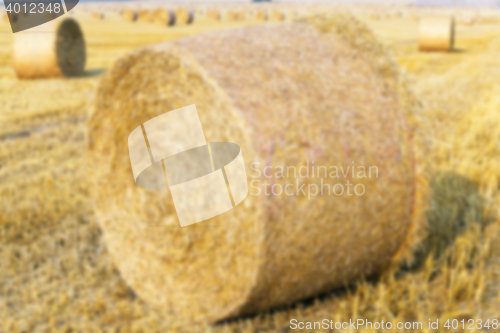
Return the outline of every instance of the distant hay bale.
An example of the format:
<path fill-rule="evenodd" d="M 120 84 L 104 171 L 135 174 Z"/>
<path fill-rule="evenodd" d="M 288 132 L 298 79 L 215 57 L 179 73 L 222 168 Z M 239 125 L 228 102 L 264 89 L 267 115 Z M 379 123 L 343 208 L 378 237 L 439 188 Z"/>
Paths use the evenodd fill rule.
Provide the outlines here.
<path fill-rule="evenodd" d="M 129 22 L 133 22 L 137 20 L 138 16 L 137 12 L 131 9 L 126 9 L 122 11 L 121 15 L 122 19 Z"/>
<path fill-rule="evenodd" d="M 101 12 L 92 12 L 92 16 L 94 19 L 103 20 L 105 19 L 105 14 Z"/>
<path fill-rule="evenodd" d="M 138 21 L 144 22 L 148 22 L 149 23 L 153 21 L 153 16 L 151 12 L 152 11 L 146 10 L 142 10 L 138 12 Z"/>
<path fill-rule="evenodd" d="M 242 13 L 244 12 L 231 10 L 226 13 L 226 19 L 230 21 L 240 21 L 244 20 L 244 14 Z"/>
<path fill-rule="evenodd" d="M 265 25 L 213 32 L 140 49 L 119 59 L 103 78 L 96 95 L 94 109 L 88 124 L 88 166 L 90 186 L 98 220 L 104 231 L 108 249 L 113 256 L 122 276 L 141 298 L 182 320 L 211 321 L 272 308 L 319 294 L 381 271 L 405 242 L 415 206 L 416 171 L 412 150 L 412 133 L 403 113 L 409 110 L 405 94 L 400 94 L 397 68 L 367 29 L 350 17 L 340 16 L 283 25 Z M 156 116 L 195 103 L 208 142 L 233 142 L 239 145 L 244 156 L 250 191 L 244 202 L 225 213 L 193 226 L 179 228 L 176 211 L 169 189 L 145 190 L 135 184 L 129 158 L 127 139 L 134 128 Z M 313 164 L 317 166 L 352 166 L 376 166 L 380 171 L 377 177 L 353 179 L 349 173 L 330 180 L 309 176 Z M 323 183 L 344 184 L 349 181 L 364 185 L 367 194 L 361 196 L 324 194 L 310 197 L 295 190 Z M 293 195 L 265 195 L 260 185 L 265 182 L 283 187 L 293 183 Z M 281 177 L 273 171 L 271 180 L 261 172 L 264 166 L 287 166 L 291 178 Z M 294 175 L 292 168 L 309 170 L 306 179 Z M 262 190 L 259 195 L 252 185 Z"/>
<path fill-rule="evenodd" d="M 441 51 L 448 52 L 453 50 L 455 35 L 455 22 L 453 17 L 429 17 L 420 19 L 419 28 L 419 51 Z"/>
<path fill-rule="evenodd" d="M 216 10 L 208 10 L 206 14 L 207 19 L 217 21 L 219 21 L 221 18 L 220 12 Z"/>
<path fill-rule="evenodd" d="M 156 25 L 165 26 L 171 26 L 176 24 L 176 16 L 174 12 L 163 8 L 158 8 L 153 14 L 153 21 Z"/>
<path fill-rule="evenodd" d="M 268 15 L 266 11 L 260 10 L 255 13 L 255 18 L 260 21 L 264 21 L 268 20 Z"/>
<path fill-rule="evenodd" d="M 82 74 L 85 66 L 86 57 L 85 48 L 85 40 L 81 29 L 77 21 L 69 18 L 52 21 L 39 27 L 34 28 L 14 34 L 13 55 L 13 66 L 18 77 L 27 79 L 36 78 L 61 77 L 77 76 Z M 40 29 L 44 33 L 37 33 Z"/>
<path fill-rule="evenodd" d="M 175 21 L 176 25 L 184 25 L 193 23 L 194 19 L 194 13 L 191 11 L 184 8 L 178 8 L 175 13 Z"/>
<path fill-rule="evenodd" d="M 284 13 L 280 11 L 276 10 L 273 10 L 270 16 L 270 20 L 275 21 L 280 21 L 280 22 L 284 21 L 286 17 Z"/>

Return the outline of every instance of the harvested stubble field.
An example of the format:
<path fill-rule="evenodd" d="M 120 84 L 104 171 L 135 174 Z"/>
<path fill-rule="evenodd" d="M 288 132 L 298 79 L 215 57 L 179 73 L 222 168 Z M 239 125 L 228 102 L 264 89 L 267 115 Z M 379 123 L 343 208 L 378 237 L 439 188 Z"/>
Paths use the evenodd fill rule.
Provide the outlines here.
<path fill-rule="evenodd" d="M 419 100 L 421 111 L 419 132 L 424 139 L 418 148 L 425 152 L 425 160 L 421 161 L 433 173 L 428 181 L 431 192 L 427 214 L 430 235 L 416 252 L 414 263 L 401 267 L 392 267 L 380 276 L 310 300 L 270 312 L 211 325 L 200 324 L 184 325 L 144 303 L 122 279 L 107 250 L 101 231 L 95 221 L 86 183 L 86 122 L 100 77 L 120 55 L 141 46 L 208 31 L 263 23 L 257 21 L 213 22 L 195 21 L 194 25 L 168 28 L 140 22 L 133 23 L 116 20 L 80 20 L 87 44 L 87 70 L 83 78 L 19 81 L 11 66 L 12 34 L 0 34 L 0 217 L 0 332 L 136 332 L 197 331 L 234 332 L 287 331 L 291 317 L 301 321 L 320 321 L 325 318 L 340 321 L 363 318 L 373 321 L 420 321 L 427 324 L 428 319 L 491 319 L 500 317 L 500 233 L 498 184 L 500 164 L 495 158 L 500 152 L 500 122 L 497 114 L 500 108 L 500 24 L 457 25 L 456 51 L 449 53 L 421 53 L 417 51 L 418 23 L 409 17 L 375 20 L 360 16 L 392 54 Z M 1 23 L 0 30 L 8 31 L 7 24 Z"/>

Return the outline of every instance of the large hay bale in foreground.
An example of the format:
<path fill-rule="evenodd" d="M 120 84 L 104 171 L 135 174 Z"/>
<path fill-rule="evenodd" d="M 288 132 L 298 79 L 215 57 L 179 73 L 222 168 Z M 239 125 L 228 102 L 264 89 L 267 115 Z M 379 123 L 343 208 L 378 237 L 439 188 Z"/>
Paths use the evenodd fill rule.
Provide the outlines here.
<path fill-rule="evenodd" d="M 171 26 L 175 24 L 176 22 L 176 16 L 174 12 L 163 8 L 158 8 L 153 14 L 153 22 L 158 25 L 163 26 Z"/>
<path fill-rule="evenodd" d="M 184 8 L 178 8 L 175 13 L 175 21 L 176 25 L 184 25 L 193 23 L 194 19 L 194 13 L 191 11 Z"/>
<path fill-rule="evenodd" d="M 130 22 L 132 22 L 136 21 L 138 17 L 137 12 L 131 9 L 126 9 L 122 11 L 121 15 L 123 20 Z"/>
<path fill-rule="evenodd" d="M 401 247 L 412 224 L 416 183 L 410 130 L 405 121 L 406 96 L 399 93 L 399 80 L 396 67 L 365 27 L 347 16 L 312 21 L 220 31 L 143 48 L 120 59 L 104 77 L 97 92 L 94 111 L 89 122 L 89 177 L 98 220 L 104 230 L 108 246 L 122 275 L 141 298 L 182 319 L 212 321 L 286 304 L 342 286 L 358 278 L 375 274 L 387 266 Z M 259 183 L 249 183 L 250 192 L 245 201 L 225 213 L 193 226 L 179 228 L 170 190 L 145 190 L 135 184 L 129 158 L 128 135 L 141 124 L 161 114 L 195 103 L 208 142 L 235 142 L 241 147 L 249 179 Z M 350 168 L 354 165 L 378 168 L 377 177 L 353 179 L 350 173 L 326 178 L 309 176 L 318 166 Z M 299 191 L 300 186 L 346 184 L 363 184 L 366 190 L 363 196 L 341 194 L 308 195 Z M 264 166 L 296 168 L 309 171 L 305 178 L 290 174 L 290 178 L 280 177 L 273 168 L 270 180 L 262 173 Z M 263 182 L 283 188 L 292 183 L 293 195 L 264 195 Z"/>
<path fill-rule="evenodd" d="M 63 19 L 55 20 L 41 26 L 24 31 L 19 32 L 14 35 L 13 54 L 13 66 L 19 78 L 40 78 L 77 76 L 82 74 L 84 70 L 86 58 L 84 37 L 78 22 L 71 18 L 65 18 Z"/>
<path fill-rule="evenodd" d="M 450 18 L 446 17 L 430 17 L 426 18 L 421 18 L 419 24 L 419 51 L 441 51 L 448 52 L 453 50 L 455 35 L 455 22 L 453 17 Z"/>

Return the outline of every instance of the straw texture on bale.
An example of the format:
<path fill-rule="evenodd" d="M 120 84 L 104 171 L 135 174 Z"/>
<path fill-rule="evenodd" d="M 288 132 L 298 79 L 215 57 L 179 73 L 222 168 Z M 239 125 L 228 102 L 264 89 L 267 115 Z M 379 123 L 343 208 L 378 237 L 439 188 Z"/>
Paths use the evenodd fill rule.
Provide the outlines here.
<path fill-rule="evenodd" d="M 21 78 L 37 78 L 77 76 L 83 73 L 86 59 L 84 36 L 78 22 L 70 18 L 62 18 L 64 19 L 55 20 L 43 25 L 24 32 L 19 32 L 14 35 L 13 53 L 13 66 L 18 77 Z M 40 29 L 44 33 L 37 33 Z"/>
<path fill-rule="evenodd" d="M 138 17 L 137 12 L 131 9 L 126 9 L 122 11 L 121 15 L 124 21 L 132 22 L 136 21 Z"/>
<path fill-rule="evenodd" d="M 175 13 L 175 21 L 176 25 L 184 25 L 193 23 L 194 19 L 194 13 L 191 11 L 184 8 L 178 8 Z"/>
<path fill-rule="evenodd" d="M 400 94 L 397 70 L 369 32 L 352 18 L 343 15 L 279 25 L 258 26 L 212 33 L 143 48 L 119 59 L 101 81 L 88 127 L 89 141 L 89 177 L 98 220 L 104 231 L 107 244 L 123 277 L 141 298 L 185 320 L 212 321 L 286 304 L 330 290 L 358 278 L 378 273 L 391 262 L 405 240 L 413 218 L 416 181 L 410 129 L 405 120 L 405 96 Z M 244 156 L 251 194 L 240 205 L 225 213 L 191 227 L 179 228 L 174 206 L 169 190 L 144 190 L 135 185 L 129 160 L 127 138 L 134 128 L 153 117 L 190 104 L 195 104 L 208 142 L 233 142 L 239 145 Z M 367 188 L 364 196 L 330 195 L 308 197 L 303 195 L 258 195 L 250 186 L 252 180 L 267 181 L 263 174 L 258 175 L 249 167 L 254 161 L 263 166 L 292 166 L 310 169 L 313 162 L 318 166 L 377 166 L 379 173 L 376 179 L 356 179 Z M 321 178 L 291 179 L 274 176 L 270 182 L 284 186 L 289 183 L 320 185 Z M 338 183 L 345 183 L 351 176 L 341 176 Z"/>
<path fill-rule="evenodd" d="M 453 50 L 455 37 L 455 22 L 453 17 L 429 17 L 425 18 L 421 18 L 419 24 L 419 51 L 437 51 L 448 52 Z"/>
<path fill-rule="evenodd" d="M 176 22 L 176 16 L 174 12 L 170 10 L 159 8 L 153 13 L 153 22 L 158 25 L 163 26 L 171 26 L 175 24 Z"/>

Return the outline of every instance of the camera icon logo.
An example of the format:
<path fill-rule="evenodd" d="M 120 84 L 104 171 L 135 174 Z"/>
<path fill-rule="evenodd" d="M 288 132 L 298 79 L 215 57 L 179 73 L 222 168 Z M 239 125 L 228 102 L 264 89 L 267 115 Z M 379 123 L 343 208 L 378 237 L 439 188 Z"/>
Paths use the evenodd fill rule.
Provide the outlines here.
<path fill-rule="evenodd" d="M 207 143 L 195 105 L 190 105 L 161 115 L 151 119 L 134 129 L 128 137 L 129 154 L 135 183 L 145 189 L 170 189 L 181 227 L 200 222 L 221 214 L 231 209 L 243 201 L 248 194 L 248 186 L 244 161 L 240 147 L 236 144 L 228 142 L 213 142 Z"/>

